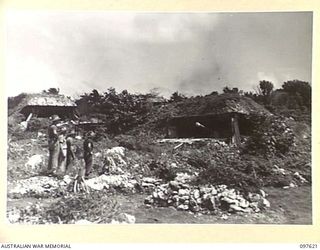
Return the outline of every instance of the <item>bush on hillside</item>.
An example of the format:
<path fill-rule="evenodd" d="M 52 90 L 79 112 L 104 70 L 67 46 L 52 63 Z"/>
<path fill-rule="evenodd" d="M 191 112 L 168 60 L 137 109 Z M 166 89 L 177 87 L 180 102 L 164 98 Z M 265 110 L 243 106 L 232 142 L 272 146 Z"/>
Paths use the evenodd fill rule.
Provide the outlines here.
<path fill-rule="evenodd" d="M 295 141 L 295 137 L 292 130 L 286 123 L 284 117 L 278 117 L 273 116 L 269 117 L 252 117 L 255 121 L 256 126 L 251 137 L 247 140 L 243 148 L 242 152 L 245 154 L 259 155 L 270 156 L 283 155 L 289 152 L 294 145 Z"/>

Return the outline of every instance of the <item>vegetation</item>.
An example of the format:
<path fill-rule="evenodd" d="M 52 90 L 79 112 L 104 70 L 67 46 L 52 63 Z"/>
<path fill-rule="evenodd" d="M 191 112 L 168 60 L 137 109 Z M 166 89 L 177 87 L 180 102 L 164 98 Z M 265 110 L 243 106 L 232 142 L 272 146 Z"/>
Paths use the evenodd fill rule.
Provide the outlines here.
<path fill-rule="evenodd" d="M 153 175 L 166 180 L 172 180 L 179 169 L 171 167 L 177 164 L 201 173 L 202 179 L 210 182 L 219 181 L 226 182 L 228 178 L 230 183 L 239 180 L 238 185 L 247 188 L 243 183 L 247 183 L 250 186 L 259 187 L 265 175 L 263 170 L 268 165 L 271 169 L 273 164 L 281 167 L 290 160 L 291 165 L 296 162 L 300 162 L 300 166 L 307 166 L 311 159 L 310 141 L 306 141 L 298 130 L 306 131 L 305 126 L 310 127 L 311 105 L 311 85 L 306 82 L 295 80 L 284 82 L 281 88 L 275 90 L 272 82 L 263 80 L 258 83 L 256 93 L 242 91 L 237 88 L 224 87 L 222 95 L 214 92 L 204 98 L 200 97 L 187 97 L 178 92 L 174 92 L 168 101 L 161 100 L 157 93 L 141 94 L 132 94 L 127 91 L 118 92 L 113 88 L 109 88 L 105 93 L 100 93 L 96 90 L 84 94 L 76 101 L 80 108 L 80 119 L 96 118 L 107 125 L 96 129 L 96 141 L 102 148 L 110 146 L 124 146 L 129 150 L 139 152 L 141 156 L 139 160 L 134 160 L 139 156 L 132 154 L 132 164 L 142 165 Z M 177 114 L 178 109 L 186 110 L 186 114 L 193 109 L 197 110 L 206 101 L 206 97 L 215 96 L 217 101 L 223 101 L 223 96 L 229 94 L 240 97 L 242 95 L 249 97 L 274 113 L 276 115 L 269 117 L 256 116 L 252 114 L 249 118 L 255 125 L 251 136 L 245 140 L 239 154 L 234 149 L 224 148 L 218 149 L 208 144 L 198 145 L 191 150 L 179 150 L 174 154 L 171 148 L 161 147 L 153 142 L 159 138 L 159 134 L 165 134 L 164 130 L 167 119 Z M 48 124 L 42 119 L 34 118 L 30 123 L 27 133 L 22 132 L 17 126 L 23 119 L 16 114 L 9 117 L 9 137 L 15 140 L 28 137 L 30 133 L 45 129 Z M 16 97 L 8 98 L 9 110 L 14 110 L 19 103 L 26 95 L 22 94 Z M 311 179 L 308 168 L 297 167 L 307 178 Z M 273 159 L 274 163 L 259 165 L 262 158 Z M 58 94 L 58 89 L 50 88 L 45 93 Z M 295 131 L 291 128 L 300 122 L 300 129 Z M 251 167 L 254 171 L 249 173 L 247 169 L 256 164 L 260 167 Z M 209 107 L 216 106 L 216 102 Z M 85 108 L 81 111 L 83 104 Z M 274 180 L 267 183 L 274 183 Z M 262 183 L 266 183 L 265 179 Z"/>
<path fill-rule="evenodd" d="M 274 84 L 268 81 L 260 81 L 255 93 L 249 92 L 245 93 L 237 88 L 224 87 L 222 95 L 214 91 L 208 96 L 187 97 L 175 91 L 169 99 L 165 100 L 155 93 L 143 94 L 132 94 L 127 91 L 118 92 L 112 87 L 102 94 L 96 90 L 82 95 L 77 101 L 80 121 L 93 119 L 104 122 L 106 126 L 95 128 L 95 154 L 92 177 L 123 172 L 110 168 L 104 154 L 107 149 L 117 146 L 125 147 L 124 165 L 120 169 L 137 181 L 136 191 L 145 194 L 152 191 L 143 188 L 142 181 L 144 177 L 160 178 L 163 183 L 173 181 L 180 172 L 190 176 L 190 185 L 203 186 L 224 184 L 245 194 L 258 192 L 261 188 L 300 185 L 302 177 L 311 184 L 311 136 L 310 125 L 311 103 L 311 84 L 293 79 L 284 83 L 280 89 L 274 90 Z M 268 112 L 249 99 L 250 98 L 271 111 L 274 115 L 259 116 L 252 113 L 247 117 L 254 126 L 250 136 L 242 138 L 242 147 L 239 148 L 221 140 L 211 140 L 176 144 L 155 142 L 164 134 L 168 118 L 176 115 L 180 112 L 187 114 L 200 110 L 204 111 L 223 108 L 226 95 L 232 103 L 242 106 L 247 105 L 248 110 L 256 109 L 257 113 Z M 20 209 L 20 218 L 42 217 L 35 223 L 74 223 L 80 220 L 86 220 L 96 223 L 110 223 L 121 211 L 118 203 L 109 195 L 116 191 L 119 195 L 124 190 L 113 188 L 100 191 L 93 191 L 89 194 L 84 193 L 76 194 L 71 192 L 47 193 L 40 198 L 54 198 L 50 205 L 43 207 L 36 205 Z M 40 174 L 39 170 L 48 165 L 45 159 L 40 168 L 31 170 L 26 168 L 25 164 L 31 156 L 38 154 L 43 156 L 47 154 L 47 139 L 38 132 L 45 133 L 49 122 L 47 118 L 32 117 L 27 131 L 20 130 L 20 123 L 26 119 L 18 111 L 22 107 L 26 93 L 8 99 L 9 116 L 8 121 L 8 183 Z M 82 163 L 82 140 L 74 140 L 74 147 L 77 158 L 68 174 L 75 176 Z M 13 195 L 14 199 L 37 197 L 33 194 L 21 194 L 20 198 Z M 51 88 L 43 93 L 58 94 L 58 89 Z M 67 187 L 72 190 L 72 184 Z"/>

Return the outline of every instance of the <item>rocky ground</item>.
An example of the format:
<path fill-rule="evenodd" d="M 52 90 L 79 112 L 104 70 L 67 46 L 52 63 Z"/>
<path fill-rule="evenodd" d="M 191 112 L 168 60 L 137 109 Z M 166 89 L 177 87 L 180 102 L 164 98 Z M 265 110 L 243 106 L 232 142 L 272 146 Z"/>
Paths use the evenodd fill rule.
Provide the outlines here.
<path fill-rule="evenodd" d="M 81 139 L 75 141 L 76 154 L 78 158 L 65 176 L 47 176 L 43 174 L 47 164 L 47 152 L 45 135 L 30 133 L 30 139 L 8 141 L 8 187 L 7 192 L 8 198 L 7 215 L 9 222 L 38 224 L 57 223 L 87 224 L 92 223 L 237 223 L 250 224 L 254 223 L 265 224 L 310 224 L 312 216 L 311 211 L 311 193 L 310 182 L 301 174 L 294 169 L 286 169 L 276 166 L 269 170 L 273 173 L 270 178 L 290 176 L 289 181 L 276 188 L 266 187 L 257 187 L 251 190 L 240 188 L 242 186 L 219 183 L 203 183 L 198 181 L 199 177 L 208 163 L 215 164 L 214 160 L 227 158 L 233 160 L 239 159 L 239 151 L 222 142 L 214 140 L 186 141 L 159 141 L 148 145 L 148 150 L 142 146 L 138 148 L 122 147 L 124 142 L 96 141 L 94 171 L 86 182 L 90 193 L 73 193 L 74 178 L 78 168 L 84 163 L 80 160 L 81 154 Z M 204 155 L 210 155 L 210 159 L 204 159 Z"/>

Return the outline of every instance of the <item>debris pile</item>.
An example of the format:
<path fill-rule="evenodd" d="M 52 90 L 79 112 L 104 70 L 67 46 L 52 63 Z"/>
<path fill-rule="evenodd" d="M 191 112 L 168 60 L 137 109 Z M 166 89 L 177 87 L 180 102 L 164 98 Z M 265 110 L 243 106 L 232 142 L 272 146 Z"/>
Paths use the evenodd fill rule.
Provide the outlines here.
<path fill-rule="evenodd" d="M 105 151 L 107 152 L 104 152 L 105 160 L 105 164 L 106 164 L 108 168 L 107 172 L 112 174 L 114 173 L 123 174 L 124 172 L 122 168 L 125 167 L 127 167 L 127 164 L 125 160 L 124 161 L 125 153 L 125 148 L 123 147 L 114 147 L 112 148 Z"/>
<path fill-rule="evenodd" d="M 262 190 L 261 194 L 257 194 L 249 193 L 246 198 L 238 191 L 234 189 L 230 189 L 225 185 L 218 185 L 192 186 L 186 181 L 190 178 L 186 175 L 180 175 L 175 180 L 165 184 L 158 185 L 152 194 L 145 199 L 145 204 L 165 207 L 168 206 L 172 206 L 179 210 L 208 213 L 215 211 L 222 210 L 235 213 L 240 212 L 248 213 L 257 212 L 270 206 L 269 201 L 265 198 L 265 194 Z"/>
<path fill-rule="evenodd" d="M 15 223 L 34 224 L 43 224 L 46 222 L 42 220 L 41 215 L 40 215 L 43 210 L 43 206 L 39 203 L 29 205 L 25 207 L 20 210 L 19 209 L 14 207 L 8 211 L 7 212 L 7 217 L 9 222 L 11 223 Z"/>
<path fill-rule="evenodd" d="M 128 191 L 135 192 L 136 184 L 137 186 L 137 181 L 130 176 L 129 174 L 117 175 L 107 175 L 103 174 L 98 177 L 86 180 L 86 185 L 92 189 L 95 190 L 100 190 L 112 188 L 121 189 Z"/>
<path fill-rule="evenodd" d="M 144 177 L 141 182 L 141 187 L 145 190 L 152 190 L 157 187 L 156 186 L 160 184 L 162 180 L 160 179 L 158 179 L 150 177 Z"/>
<path fill-rule="evenodd" d="M 22 196 L 37 197 L 52 197 L 59 196 L 59 193 L 70 184 L 71 180 L 69 176 L 65 176 L 63 180 L 59 180 L 58 178 L 45 176 L 36 176 L 26 179 L 18 180 L 8 183 L 8 196 L 12 198 L 18 198 Z"/>

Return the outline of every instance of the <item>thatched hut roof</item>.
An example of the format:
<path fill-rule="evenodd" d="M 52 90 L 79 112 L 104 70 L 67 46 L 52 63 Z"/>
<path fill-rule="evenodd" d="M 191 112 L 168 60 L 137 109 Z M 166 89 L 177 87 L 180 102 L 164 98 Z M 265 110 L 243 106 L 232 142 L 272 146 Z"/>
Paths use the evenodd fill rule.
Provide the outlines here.
<path fill-rule="evenodd" d="M 191 98 L 181 103 L 178 113 L 176 117 L 201 116 L 215 115 L 219 115 L 231 113 L 236 113 L 246 115 L 265 115 L 263 116 L 271 115 L 271 113 L 259 104 L 254 101 L 250 98 L 238 95 L 239 94 L 223 94 L 219 95 L 210 95 L 198 97 Z"/>
<path fill-rule="evenodd" d="M 30 96 L 27 101 L 26 106 L 51 106 L 70 107 L 75 107 L 77 106 L 75 102 L 70 98 L 63 95 L 34 94 L 35 95 L 30 95 Z"/>

